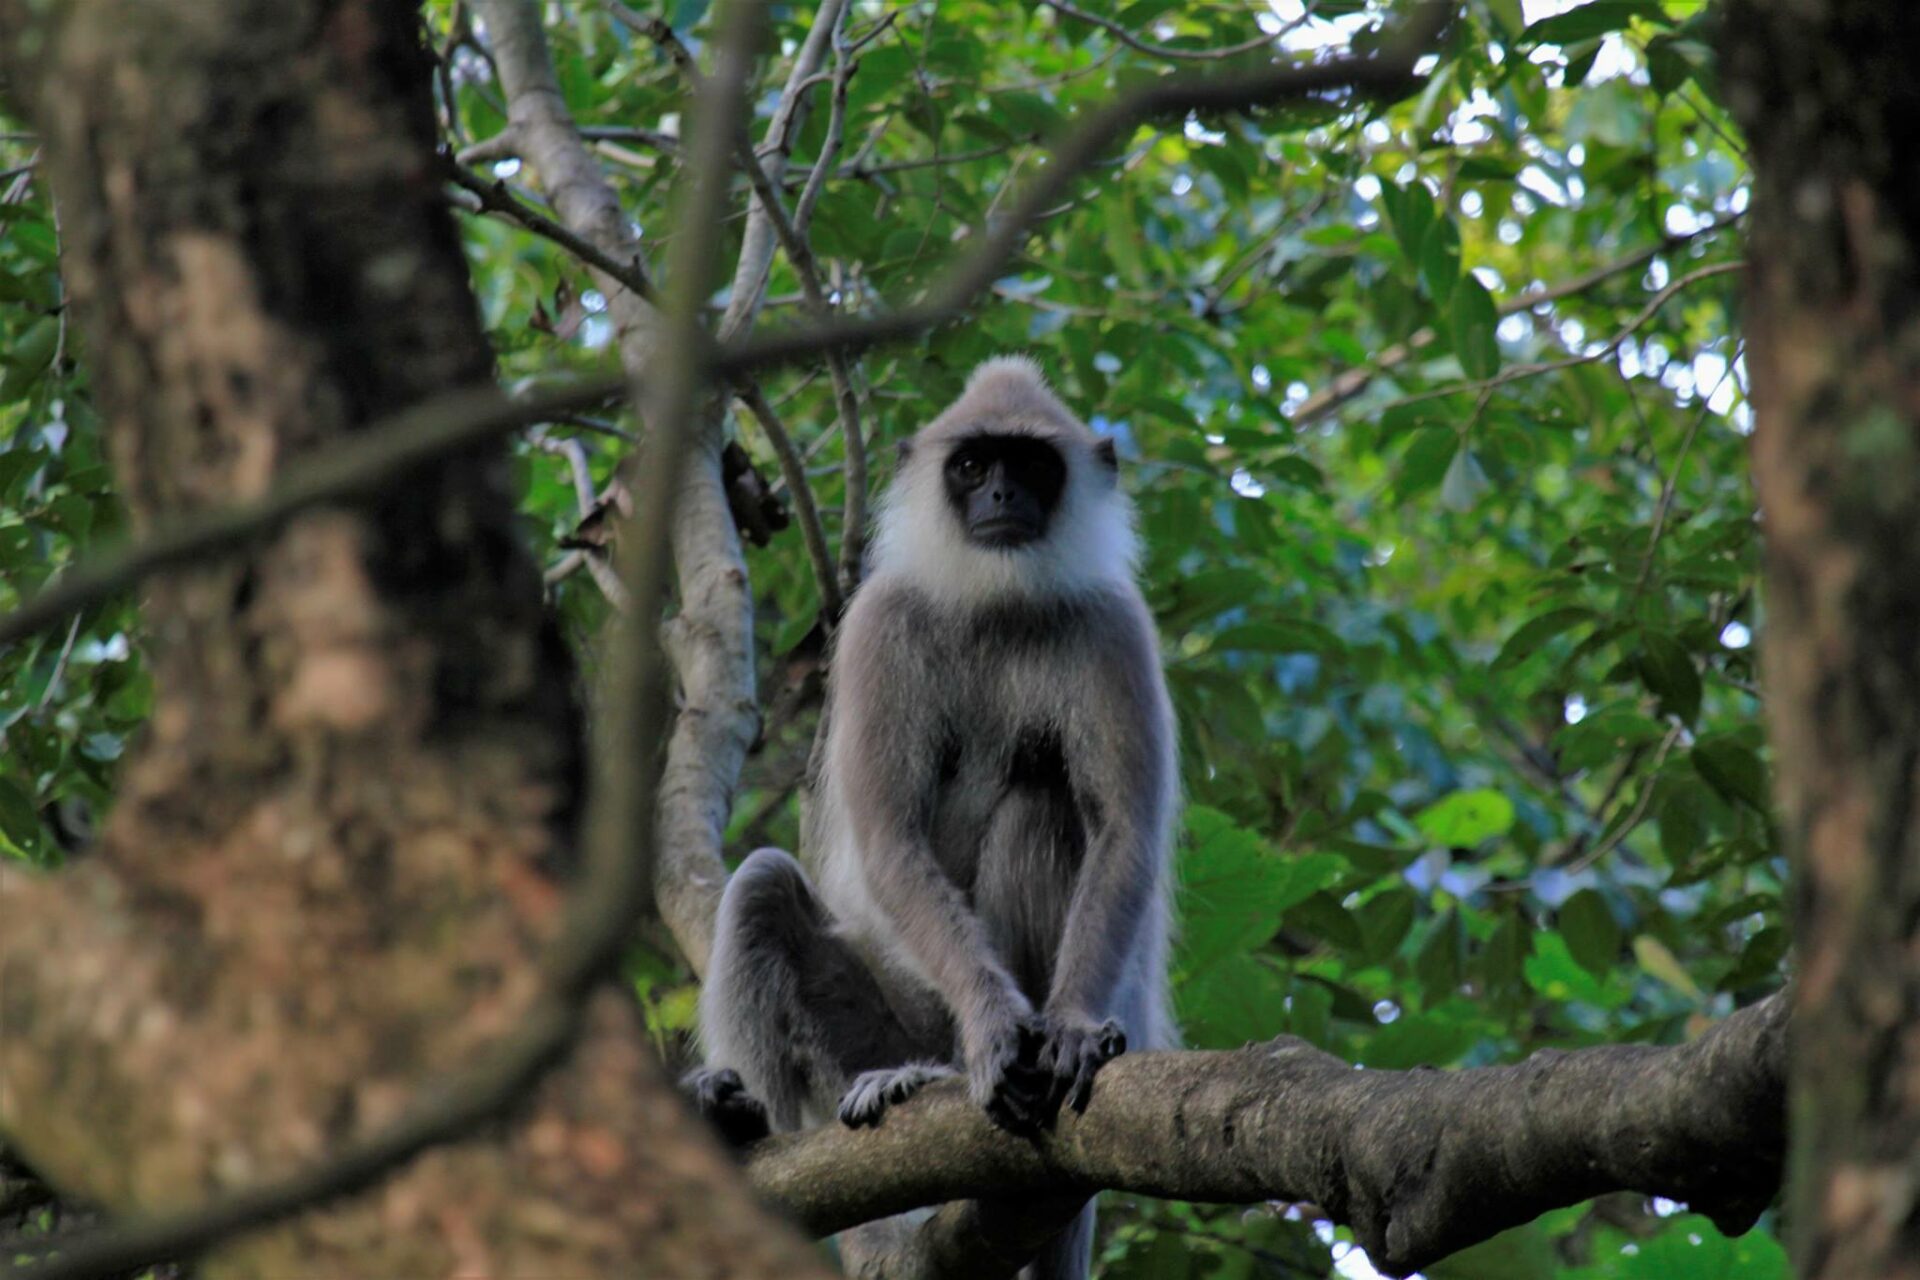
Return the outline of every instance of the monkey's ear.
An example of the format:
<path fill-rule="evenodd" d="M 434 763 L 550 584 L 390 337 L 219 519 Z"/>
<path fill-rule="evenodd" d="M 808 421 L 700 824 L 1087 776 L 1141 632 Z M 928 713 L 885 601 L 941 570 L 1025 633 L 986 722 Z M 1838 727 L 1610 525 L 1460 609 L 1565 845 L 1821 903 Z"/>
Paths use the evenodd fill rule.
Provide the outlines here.
<path fill-rule="evenodd" d="M 901 439 L 896 446 L 896 464 L 903 464 L 909 459 L 912 449 L 912 439 Z"/>
<path fill-rule="evenodd" d="M 1109 438 L 1101 438 L 1095 445 L 1093 450 L 1096 458 L 1110 470 L 1117 472 L 1117 457 L 1114 439 Z"/>

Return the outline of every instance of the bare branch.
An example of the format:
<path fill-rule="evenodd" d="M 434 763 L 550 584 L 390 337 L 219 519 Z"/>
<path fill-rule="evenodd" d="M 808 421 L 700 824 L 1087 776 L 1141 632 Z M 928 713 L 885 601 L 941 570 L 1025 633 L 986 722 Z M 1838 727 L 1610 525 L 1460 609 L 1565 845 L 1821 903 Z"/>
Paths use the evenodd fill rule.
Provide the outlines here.
<path fill-rule="evenodd" d="M 841 580 L 842 593 L 849 592 L 858 584 L 864 553 L 868 484 L 865 442 L 860 416 L 858 396 L 845 353 L 830 349 L 823 354 L 835 390 L 836 406 L 844 441 L 846 506 L 842 529 Z M 748 176 L 756 194 L 756 211 L 770 226 L 793 266 L 808 312 L 824 320 L 833 314 L 809 243 L 787 214 L 780 192 L 755 155 L 744 134 L 734 143 L 739 165 Z"/>
<path fill-rule="evenodd" d="M 445 167 L 450 181 L 477 197 L 479 210 L 496 213 L 532 232 L 557 244 L 584 262 L 643 298 L 652 300 L 654 291 L 637 250 L 625 264 L 560 223 L 529 207 L 512 194 L 504 181 L 484 179 L 450 160 Z"/>
<path fill-rule="evenodd" d="M 997 1130 L 957 1083 L 937 1085 L 889 1113 L 878 1129 L 855 1131 L 835 1125 L 766 1140 L 748 1151 L 747 1174 L 762 1196 L 820 1235 L 914 1208 L 986 1195 L 1019 1204 L 1113 1188 L 1181 1200 L 1239 1203 L 1309 1201 L 1352 1228 L 1375 1267 L 1399 1276 L 1558 1206 L 1622 1188 L 1686 1202 L 1732 1234 L 1750 1228 L 1778 1190 L 1785 1148 L 1785 1059 L 1788 1005 L 1783 993 L 1735 1014 L 1692 1043 L 1670 1047 L 1623 1045 L 1538 1053 L 1521 1064 L 1454 1071 L 1361 1071 L 1290 1036 L 1237 1051 L 1129 1054 L 1104 1067 L 1084 1116 L 1062 1115 L 1057 1130 L 1030 1142 Z M 1005 1275 L 1025 1259 L 1001 1256 Z"/>
<path fill-rule="evenodd" d="M 847 8 L 847 0 L 822 0 L 807 37 L 796 54 L 778 105 L 765 135 L 772 145 L 762 164 L 756 159 L 766 178 L 776 184 L 784 178 L 793 136 L 804 122 L 809 99 L 806 89 L 824 62 L 828 50 L 837 40 Z M 776 234 L 767 214 L 760 182 L 756 185 L 729 296 L 729 306 L 718 327 L 723 341 L 748 332 L 756 319 L 769 281 Z"/>

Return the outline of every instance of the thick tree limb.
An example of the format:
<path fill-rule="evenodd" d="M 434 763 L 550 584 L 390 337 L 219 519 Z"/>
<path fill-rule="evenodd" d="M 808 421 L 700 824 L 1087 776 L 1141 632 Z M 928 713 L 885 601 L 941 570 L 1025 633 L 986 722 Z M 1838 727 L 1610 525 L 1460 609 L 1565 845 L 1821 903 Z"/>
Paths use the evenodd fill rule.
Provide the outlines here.
<path fill-rule="evenodd" d="M 1103 1189 L 1212 1202 L 1307 1201 L 1348 1225 L 1381 1271 L 1400 1276 L 1552 1208 L 1618 1189 L 1683 1200 L 1733 1234 L 1750 1228 L 1779 1187 L 1784 1154 L 1787 999 L 1777 995 L 1731 1016 L 1692 1043 L 1671 1047 L 1631 1045 L 1540 1052 L 1520 1064 L 1455 1071 L 1365 1071 L 1289 1037 L 1235 1051 L 1128 1054 L 1103 1069 L 1085 1115 L 1062 1114 L 1058 1130 L 1036 1141 L 1019 1140 L 994 1127 L 957 1084 L 942 1084 L 889 1113 L 879 1129 L 858 1131 L 832 1126 L 766 1140 L 747 1154 L 747 1175 L 762 1195 L 818 1235 L 917 1207 L 986 1194 L 1022 1202 L 1044 1195 L 1080 1196 Z M 1025 1259 L 1002 1258 L 1008 1272 Z"/>

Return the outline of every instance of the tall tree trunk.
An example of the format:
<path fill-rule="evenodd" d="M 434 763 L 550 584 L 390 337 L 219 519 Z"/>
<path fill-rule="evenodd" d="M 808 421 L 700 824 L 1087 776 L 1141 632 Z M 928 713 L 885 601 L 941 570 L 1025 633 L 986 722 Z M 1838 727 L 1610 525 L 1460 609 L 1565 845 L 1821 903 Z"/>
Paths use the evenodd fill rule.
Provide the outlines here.
<path fill-rule="evenodd" d="M 255 552 L 154 582 L 145 595 L 156 709 L 96 855 L 51 881 L 0 869 L 0 1126 L 42 1173 L 111 1207 L 172 1208 L 319 1160 L 340 1139 L 380 1127 L 436 1072 L 467 1060 L 510 1030 L 533 989 L 535 952 L 557 923 L 554 870 L 571 844 L 582 775 L 572 669 L 541 607 L 538 574 L 513 537 L 499 450 L 483 448 L 371 502 L 307 517 Z M 119 478 L 137 526 L 252 496 L 332 440 L 433 393 L 487 381 L 492 365 L 435 171 L 427 60 L 414 8 L 375 0 L 0 0 L 0 26 L 15 85 L 41 129 L 65 231 L 67 272 Z M 609 994 L 594 1007 L 584 1045 L 506 1132 L 422 1159 L 378 1192 L 248 1241 L 208 1262 L 207 1275 L 791 1275 L 816 1266 L 810 1249 L 757 1214 L 737 1177 L 671 1095 L 627 1004 Z"/>
<path fill-rule="evenodd" d="M 1920 1141 L 1920 701 L 1920 74 L 1920 7 L 1907 0 L 1735 0 L 1726 10 L 1726 69 L 1756 167 L 1748 357 L 1757 417 L 1753 461 L 1765 525 L 1767 626 L 1764 658 L 1782 818 L 1795 863 L 1799 968 L 1793 1029 L 1791 1223 L 1801 1277 L 1920 1276 L 1920 1183 L 1912 1175 Z"/>

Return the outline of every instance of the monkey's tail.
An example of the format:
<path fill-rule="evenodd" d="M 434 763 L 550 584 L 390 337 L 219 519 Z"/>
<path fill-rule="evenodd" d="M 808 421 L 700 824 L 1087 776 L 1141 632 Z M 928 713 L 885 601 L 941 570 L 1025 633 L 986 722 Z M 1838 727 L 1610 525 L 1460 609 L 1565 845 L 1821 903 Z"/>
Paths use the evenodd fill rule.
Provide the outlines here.
<path fill-rule="evenodd" d="M 1021 1271 L 1021 1280 L 1085 1280 L 1090 1272 L 1094 1239 L 1095 1207 L 1093 1201 L 1088 1201 L 1070 1225 L 1043 1246 L 1033 1262 Z"/>

